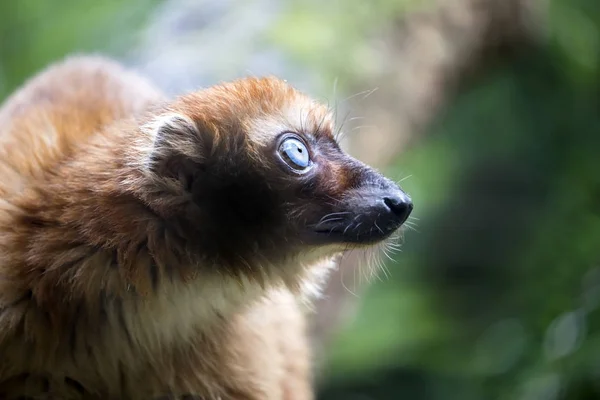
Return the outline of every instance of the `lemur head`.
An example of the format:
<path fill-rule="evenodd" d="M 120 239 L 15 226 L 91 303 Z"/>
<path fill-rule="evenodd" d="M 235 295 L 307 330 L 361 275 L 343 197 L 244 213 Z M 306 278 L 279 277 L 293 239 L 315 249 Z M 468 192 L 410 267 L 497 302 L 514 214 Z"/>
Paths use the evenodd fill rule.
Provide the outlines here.
<path fill-rule="evenodd" d="M 334 123 L 328 108 L 300 93 L 283 81 L 273 78 L 248 78 L 212 87 L 180 98 L 142 128 L 151 135 L 153 143 L 143 163 L 155 188 L 146 200 L 188 244 L 188 251 L 195 254 L 203 265 L 212 265 L 234 271 L 252 271 L 289 262 L 302 262 L 306 254 L 330 255 L 352 246 L 368 246 L 384 240 L 400 227 L 412 211 L 412 200 L 395 183 L 343 152 L 334 138 Z"/>

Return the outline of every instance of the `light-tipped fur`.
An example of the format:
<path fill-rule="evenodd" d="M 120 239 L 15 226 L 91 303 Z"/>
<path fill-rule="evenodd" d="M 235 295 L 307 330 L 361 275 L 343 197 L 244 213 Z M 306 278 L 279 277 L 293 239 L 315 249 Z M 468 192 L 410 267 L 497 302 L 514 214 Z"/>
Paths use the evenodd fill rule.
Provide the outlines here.
<path fill-rule="evenodd" d="M 161 190 L 170 190 L 177 196 L 181 188 L 174 182 L 152 176 L 150 159 L 158 152 L 175 151 L 194 158 L 188 136 L 168 140 L 168 148 L 158 144 L 162 130 L 195 129 L 186 114 L 194 110 L 194 98 L 189 98 L 170 110 L 160 92 L 141 77 L 102 57 L 75 57 L 46 69 L 5 102 L 0 113 L 0 393 L 7 397 L 18 394 L 54 398 L 148 398 L 162 394 L 195 394 L 207 399 L 311 399 L 310 360 L 305 342 L 303 316 L 296 297 L 286 286 L 310 289 L 312 293 L 320 284 L 299 277 L 314 273 L 300 273 L 301 266 L 327 258 L 331 251 L 291 260 L 278 279 L 272 265 L 264 265 L 264 271 L 230 276 L 224 271 L 200 273 L 190 265 L 178 270 L 168 263 L 179 264 L 181 260 L 169 260 L 170 233 L 152 237 L 152 214 L 123 198 L 153 180 L 164 180 Z M 111 252 L 111 246 L 135 241 L 143 235 L 147 241 L 163 241 L 164 247 L 154 242 L 153 252 L 165 252 L 153 278 L 147 272 L 154 261 L 146 249 L 123 247 L 123 251 Z M 252 110 L 256 118 L 270 119 L 268 108 Z M 161 280 L 159 288 L 152 293 L 152 279 Z M 257 119 L 250 118 L 245 123 L 255 126 Z M 258 142 L 263 131 L 255 127 Z"/>
<path fill-rule="evenodd" d="M 330 270 L 336 266 L 332 259 L 351 244 L 372 245 L 388 237 L 403 223 L 413 206 L 395 184 L 341 151 L 335 139 L 332 117 L 327 108 L 277 78 L 246 78 L 224 83 L 168 100 L 145 79 L 111 61 L 98 57 L 73 57 L 46 69 L 18 90 L 0 109 L 0 397 L 149 399 L 164 395 L 194 395 L 204 399 L 312 400 L 311 356 L 306 340 L 303 306 L 318 294 Z M 281 142 L 290 138 L 304 145 L 312 163 L 307 173 L 299 174 L 281 152 Z M 326 221 L 331 228 L 319 228 Z"/>

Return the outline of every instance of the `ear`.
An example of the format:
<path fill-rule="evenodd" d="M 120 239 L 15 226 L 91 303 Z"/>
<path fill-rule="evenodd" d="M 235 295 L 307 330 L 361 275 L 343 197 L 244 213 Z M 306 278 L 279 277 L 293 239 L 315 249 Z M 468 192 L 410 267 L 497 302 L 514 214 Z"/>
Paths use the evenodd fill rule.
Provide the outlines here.
<path fill-rule="evenodd" d="M 201 164 L 204 159 L 205 149 L 199 128 L 190 118 L 178 113 L 167 113 L 159 116 L 142 126 L 142 130 L 152 137 L 152 144 L 145 161 L 145 167 L 153 173 L 163 176 L 179 177 L 191 165 Z"/>

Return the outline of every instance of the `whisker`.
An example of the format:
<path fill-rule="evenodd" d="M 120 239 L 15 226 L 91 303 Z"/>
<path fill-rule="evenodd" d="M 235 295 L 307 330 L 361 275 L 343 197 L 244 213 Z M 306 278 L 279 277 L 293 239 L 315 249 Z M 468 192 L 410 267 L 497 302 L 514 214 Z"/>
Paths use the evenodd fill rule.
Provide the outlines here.
<path fill-rule="evenodd" d="M 383 234 L 384 233 L 382 229 L 378 226 L 376 221 L 374 221 L 375 228 L 376 227 L 379 231 L 379 232 Z M 378 217 L 376 218 L 379 218 L 379 214 Z"/>
<path fill-rule="evenodd" d="M 334 136 L 336 139 L 337 140 L 341 139 L 342 133 L 342 131 L 348 119 L 349 114 L 350 116 L 351 111 L 347 111 L 337 129 L 337 133 Z"/>
<path fill-rule="evenodd" d="M 373 128 L 377 126 L 373 125 L 360 125 L 355 127 L 354 127 L 350 130 L 352 131 L 359 130 L 365 128 Z"/>
<path fill-rule="evenodd" d="M 388 243 L 386 244 L 387 248 L 394 250 L 395 251 L 396 251 L 400 250 L 401 246 L 399 244 L 393 243 Z"/>
<path fill-rule="evenodd" d="M 353 291 L 348 288 L 344 280 L 344 270 L 346 269 L 342 269 L 340 275 L 340 281 L 342 285 L 342 286 L 346 291 L 352 295 L 357 298 L 359 298 L 359 296 Z M 353 275 L 354 285 L 356 288 L 356 268 L 353 269 Z M 344 257 L 346 257 L 347 253 L 343 253 L 341 261 L 340 259 L 340 265 L 342 262 Z"/>
<path fill-rule="evenodd" d="M 347 121 L 363 120 L 367 118 L 365 117 L 361 117 L 357 116 L 357 117 L 348 118 Z"/>
<path fill-rule="evenodd" d="M 395 261 L 388 253 L 385 249 L 382 249 L 382 253 L 391 261 L 393 262 Z"/>
<path fill-rule="evenodd" d="M 303 108 L 302 106 L 299 110 L 299 116 L 300 126 L 300 130 L 301 132 L 305 132 L 305 127 L 303 125 L 303 119 L 305 119 L 301 117 L 303 117 Z"/>
<path fill-rule="evenodd" d="M 380 257 L 378 257 L 379 249 L 378 247 L 377 250 L 373 249 L 372 254 L 372 261 L 374 268 L 371 269 L 371 277 L 374 277 L 373 276 L 383 282 L 383 280 L 380 274 L 379 275 L 379 271 L 383 271 L 384 274 L 386 274 L 383 262 L 382 261 Z M 390 278 L 387 275 L 386 276 L 386 278 Z"/>
<path fill-rule="evenodd" d="M 336 221 L 343 220 L 344 218 L 340 216 L 333 216 L 325 219 L 323 219 L 317 224 L 321 224 L 323 223 Z"/>
<path fill-rule="evenodd" d="M 344 230 L 343 233 L 345 235 L 347 231 L 353 224 L 352 222 L 351 223 L 350 222 Z"/>
<path fill-rule="evenodd" d="M 363 278 L 367 283 L 369 280 L 369 278 L 367 274 L 366 275 L 367 271 L 364 271 L 363 268 L 360 268 L 360 278 L 361 278 L 360 282 L 362 285 Z M 363 251 L 363 257 L 364 263 L 367 267 L 368 269 L 370 262 L 369 264 L 368 256 L 369 258 L 369 254 L 366 250 L 364 253 Z"/>
<path fill-rule="evenodd" d="M 331 206 L 334 206 L 341 202 L 341 200 L 333 197 L 334 196 L 328 195 L 330 194 L 325 194 L 325 198 L 326 197 L 329 199 L 334 201 L 334 203 L 327 203 Z"/>
<path fill-rule="evenodd" d="M 325 220 L 318 223 L 314 225 L 311 226 L 314 228 L 318 228 L 323 225 L 332 222 L 343 221 L 343 218 L 331 218 L 326 220 Z"/>
<path fill-rule="evenodd" d="M 375 268 L 373 270 L 373 275 L 381 281 L 383 282 L 383 278 L 379 272 L 380 270 L 386 279 L 389 279 L 389 275 L 388 275 L 383 262 L 382 261 L 379 257 L 373 256 Z"/>
<path fill-rule="evenodd" d="M 359 222 L 353 229 L 353 230 L 357 230 L 360 226 L 362 223 L 363 222 Z M 357 239 L 359 238 L 360 234 L 360 232 L 358 232 L 357 235 Z"/>
<path fill-rule="evenodd" d="M 421 233 L 418 229 L 413 226 L 409 225 L 405 225 L 407 229 L 408 229 L 417 233 Z"/>
<path fill-rule="evenodd" d="M 322 131 L 322 127 L 325 122 L 327 118 L 327 115 L 324 115 L 321 119 L 320 123 L 318 125 L 316 130 L 317 132 L 321 132 Z"/>
<path fill-rule="evenodd" d="M 338 77 L 336 76 L 334 79 L 333 89 L 334 109 L 334 113 L 333 118 L 334 116 L 334 121 L 337 121 L 338 113 L 337 94 Z"/>
<path fill-rule="evenodd" d="M 361 99 L 365 99 L 379 89 L 377 87 L 372 89 L 362 91 L 349 96 L 343 100 L 342 101 L 342 102 L 346 102 L 351 99 L 362 95 L 364 94 L 365 96 Z"/>
<path fill-rule="evenodd" d="M 349 212 L 332 212 L 334 213 L 330 213 L 321 218 L 320 222 L 329 217 L 331 217 L 341 215 L 346 215 L 351 213 Z"/>

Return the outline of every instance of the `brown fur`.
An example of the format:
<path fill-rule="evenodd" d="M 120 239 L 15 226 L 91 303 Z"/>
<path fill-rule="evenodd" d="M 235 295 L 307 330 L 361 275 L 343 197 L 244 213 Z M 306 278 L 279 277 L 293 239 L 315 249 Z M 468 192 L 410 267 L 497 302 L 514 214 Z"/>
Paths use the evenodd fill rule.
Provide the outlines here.
<path fill-rule="evenodd" d="M 136 198 L 148 195 L 139 165 L 151 144 L 136 126 L 152 121 L 142 113 L 149 105 L 160 108 L 161 94 L 143 79 L 105 59 L 88 57 L 71 59 L 40 74 L 7 101 L 0 113 L 0 177 L 0 380 L 13 379 L 13 386 L 0 384 L 5 396 L 35 392 L 34 378 L 46 383 L 37 386 L 49 397 L 77 398 L 94 395 L 103 398 L 146 398 L 162 394 L 196 394 L 212 399 L 312 399 L 309 359 L 304 336 L 304 320 L 295 297 L 284 287 L 263 290 L 243 287 L 242 277 L 230 290 L 241 293 L 224 299 L 218 318 L 198 310 L 181 310 L 175 299 L 182 285 L 201 280 L 191 266 L 174 271 L 182 280 L 172 280 L 158 293 L 151 294 L 152 278 L 147 272 L 152 257 L 135 245 L 145 241 L 157 263 L 161 280 L 174 260 L 167 234 L 162 237 L 153 212 Z M 278 80 L 251 80 L 249 84 L 218 89 L 181 98 L 166 109 L 205 123 L 219 141 L 223 128 L 239 124 L 247 126 L 298 99 L 308 105 L 312 103 L 288 87 L 272 96 L 271 86 L 285 85 Z M 324 108 L 307 109 L 315 115 L 297 121 L 315 124 L 326 117 Z M 147 204 L 167 215 L 174 204 L 151 199 Z M 170 324 L 168 320 L 184 322 L 185 330 L 176 324 L 152 331 L 152 324 Z M 205 277 L 199 285 L 222 284 L 217 277 Z M 210 91 L 220 91 L 225 101 L 213 103 Z M 297 286 L 297 272 L 286 278 L 290 286 Z M 174 296 L 172 302 L 155 300 L 160 296 Z"/>
<path fill-rule="evenodd" d="M 39 74 L 6 101 L 0 111 L 0 399 L 26 395 L 37 398 L 113 398 L 142 399 L 190 394 L 206 399 L 312 400 L 310 353 L 306 342 L 302 301 L 315 295 L 333 264 L 332 258 L 347 246 L 330 240 L 312 244 L 301 238 L 308 228 L 346 202 L 353 210 L 372 189 L 393 188 L 391 183 L 342 153 L 332 137 L 333 125 L 329 110 L 275 78 L 248 78 L 215 86 L 168 101 L 146 80 L 112 62 L 98 57 L 69 58 Z M 310 143 L 316 165 L 310 179 L 283 172 L 274 154 L 277 135 L 290 131 L 303 136 Z M 355 238 L 384 238 L 404 220 L 390 221 L 385 231 L 365 223 Z M 363 184 L 367 188 L 350 196 Z"/>

